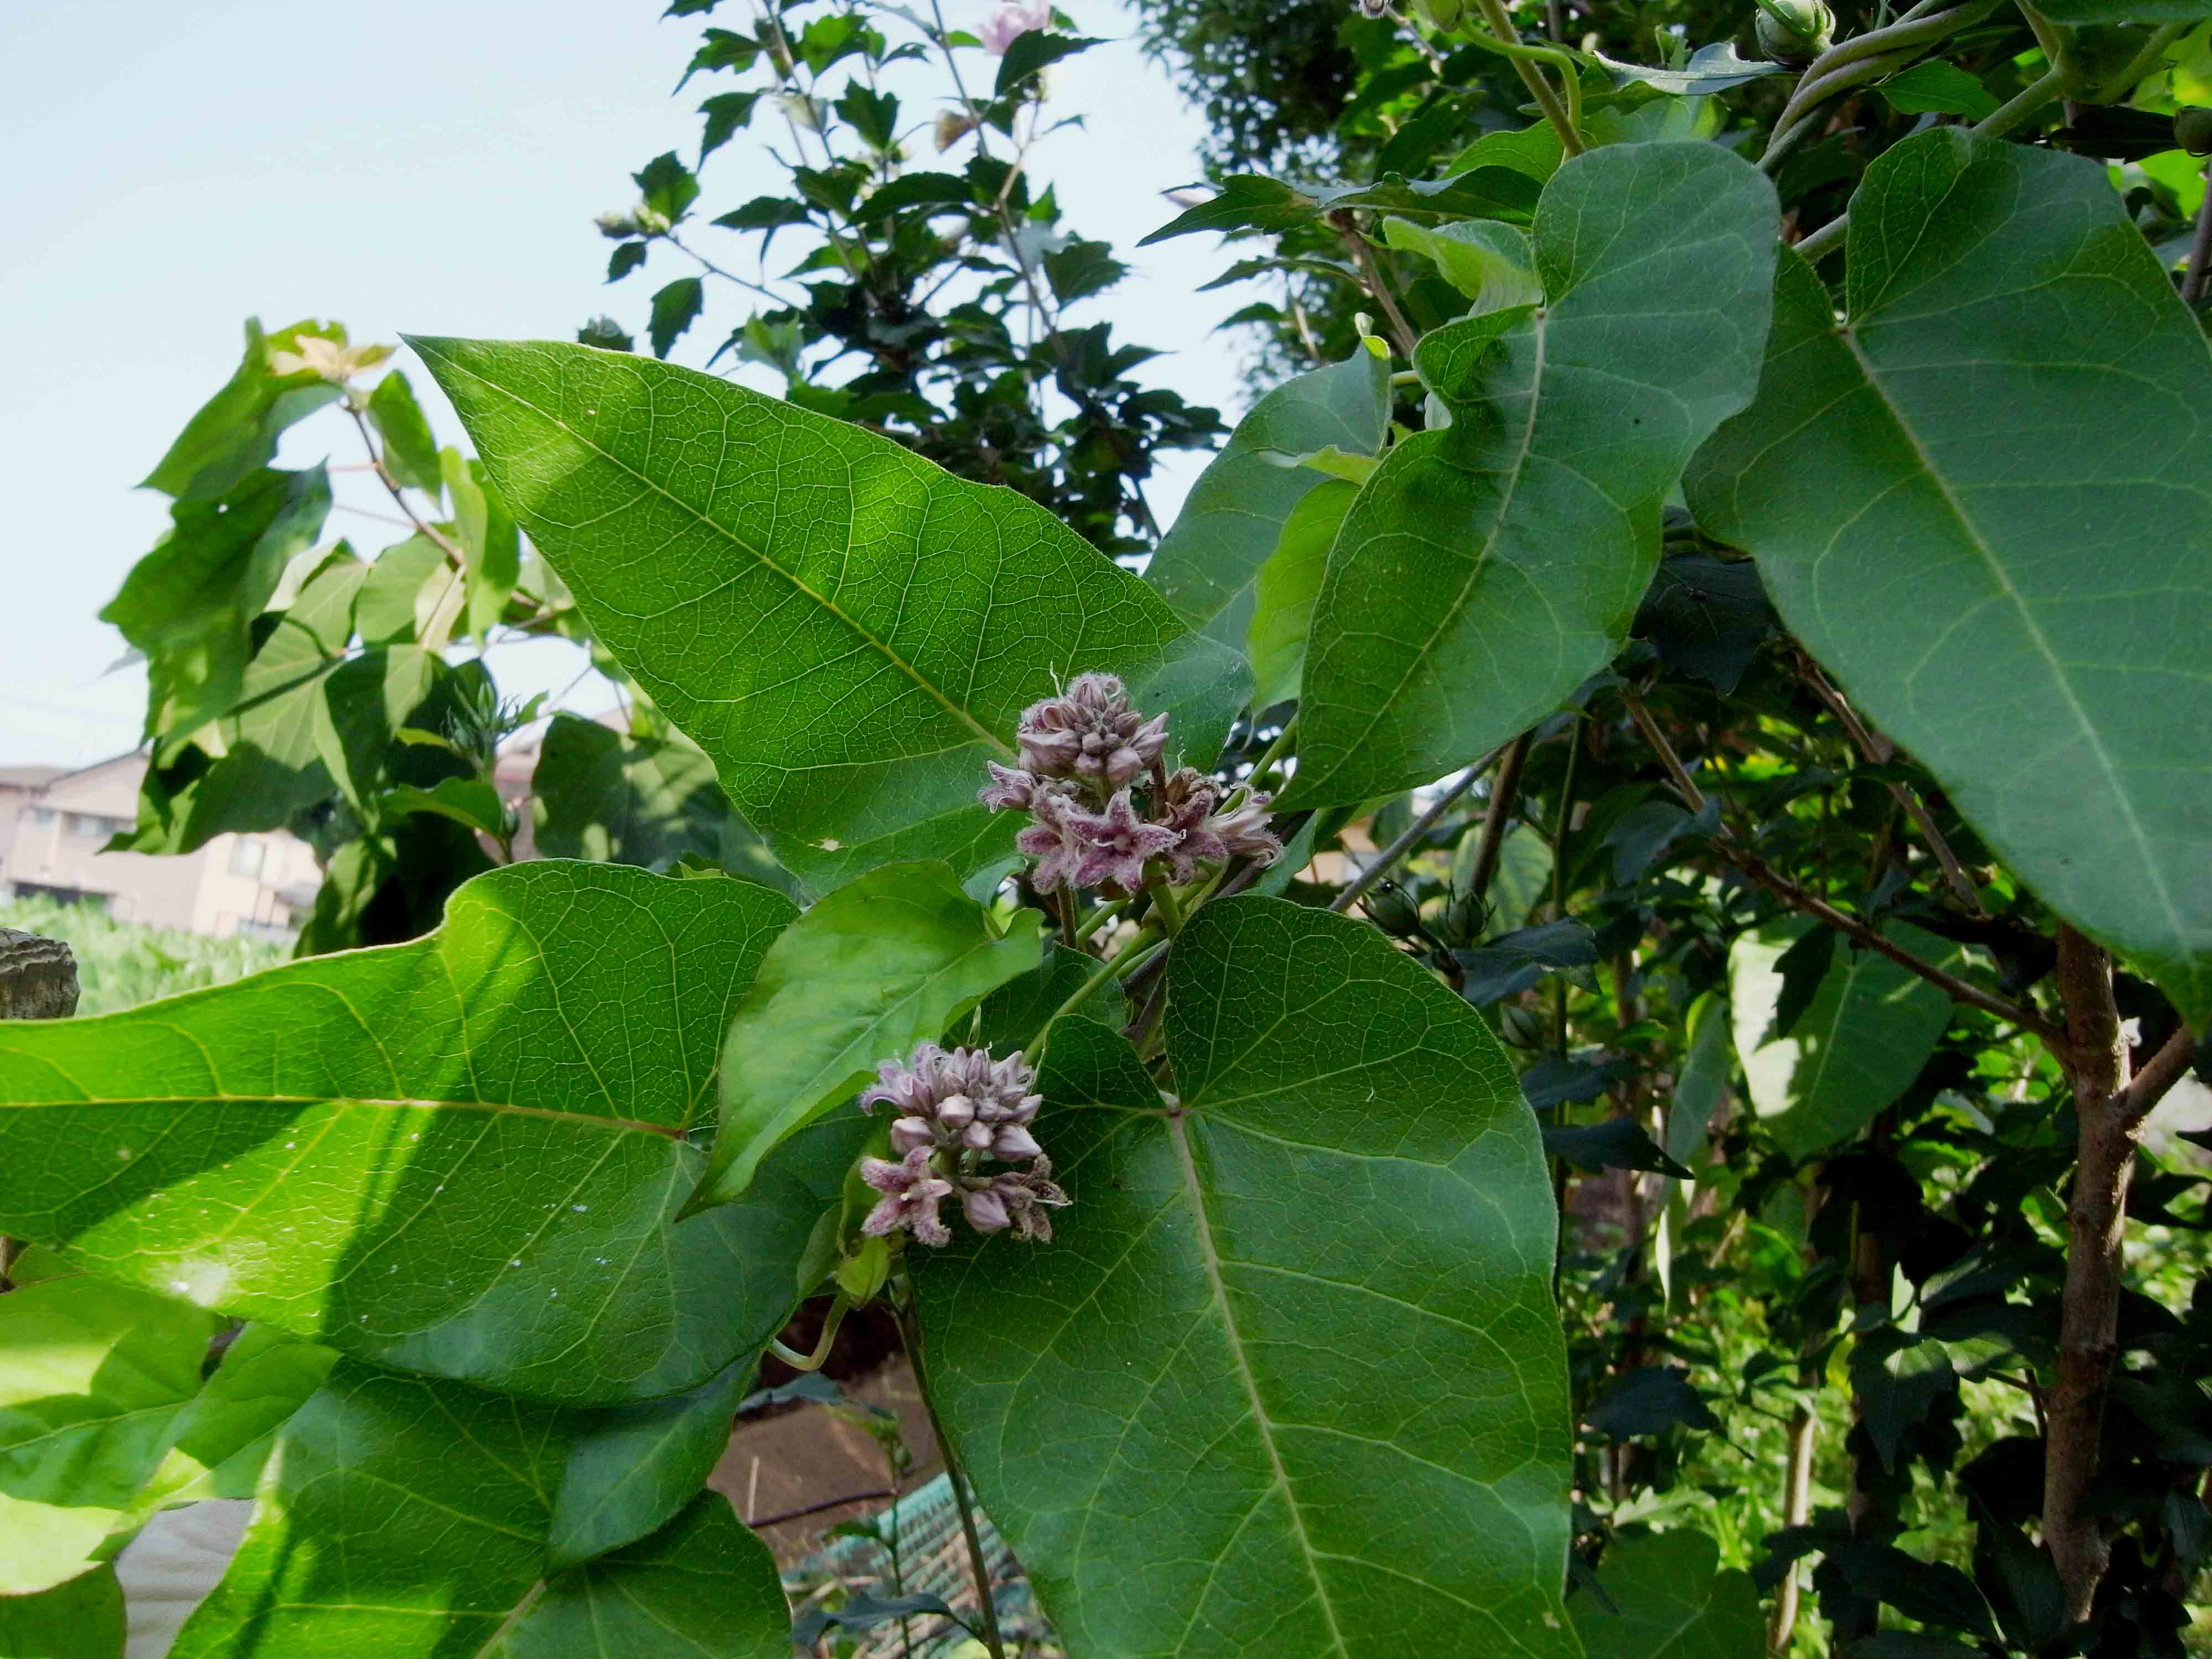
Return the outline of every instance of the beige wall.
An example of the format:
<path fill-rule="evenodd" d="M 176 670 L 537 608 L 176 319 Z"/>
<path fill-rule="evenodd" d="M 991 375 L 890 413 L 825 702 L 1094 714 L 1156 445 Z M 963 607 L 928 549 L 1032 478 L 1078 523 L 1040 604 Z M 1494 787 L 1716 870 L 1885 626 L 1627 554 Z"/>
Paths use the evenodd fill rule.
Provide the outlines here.
<path fill-rule="evenodd" d="M 227 937 L 245 927 L 285 929 L 294 925 L 290 908 L 277 895 L 283 888 L 319 885 L 320 873 L 310 848 L 286 832 L 219 836 L 191 854 L 175 856 L 102 852 L 106 839 L 134 821 L 145 758 L 133 754 L 64 776 L 14 804 L 11 840 L 0 854 L 0 878 L 12 891 L 46 889 L 100 896 L 116 919 Z"/>

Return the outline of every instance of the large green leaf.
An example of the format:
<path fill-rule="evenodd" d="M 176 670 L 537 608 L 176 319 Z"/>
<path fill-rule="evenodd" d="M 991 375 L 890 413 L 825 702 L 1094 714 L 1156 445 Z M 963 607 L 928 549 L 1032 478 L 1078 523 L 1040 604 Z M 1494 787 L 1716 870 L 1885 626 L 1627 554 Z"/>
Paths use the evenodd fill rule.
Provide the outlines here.
<path fill-rule="evenodd" d="M 1720 1570 L 1718 1547 L 1710 1535 L 1692 1527 L 1616 1540 L 1608 1548 L 1598 1574 L 1600 1584 L 1618 1611 L 1607 1609 L 1587 1589 L 1570 1602 L 1577 1631 L 1589 1659 L 1759 1659 L 1765 1650 L 1765 1622 L 1756 1584 L 1748 1572 Z"/>
<path fill-rule="evenodd" d="M 1769 304 L 1777 211 L 1772 189 L 1756 170 L 1718 146 L 1657 143 L 1607 146 L 1569 161 L 1545 188 L 1532 240 L 1547 306 L 1494 311 L 1446 325 L 1421 343 L 1416 365 L 1454 416 L 1449 428 L 1413 435 L 1395 447 L 1362 489 L 1333 546 L 1308 639 L 1299 769 L 1286 805 L 1355 804 L 1425 782 L 1474 758 L 1539 719 L 1620 648 L 1659 555 L 1662 505 L 1691 454 L 1722 419 L 1745 406 L 1756 384 Z"/>
<path fill-rule="evenodd" d="M 1348 360 L 1302 374 L 1267 393 L 1237 426 L 1222 451 L 1202 473 L 1147 568 L 1146 577 L 1187 624 L 1242 651 L 1252 617 L 1254 580 L 1274 552 L 1291 510 L 1328 478 L 1322 472 L 1296 465 L 1297 458 L 1332 447 L 1356 454 L 1375 455 L 1387 434 L 1390 409 L 1389 364 L 1378 343 L 1360 342 Z"/>
<path fill-rule="evenodd" d="M 1165 1036 L 1180 1100 L 1165 1105 L 1118 1034 L 1080 1019 L 1054 1028 L 1037 1129 L 1074 1197 L 1048 1246 L 967 1238 L 915 1265 L 933 1398 L 990 1512 L 1030 1572 L 1062 1640 L 1076 1659 L 1130 1656 L 1399 1656 L 1432 1650 L 1443 1631 L 1455 1653 L 1574 1655 L 1559 1601 L 1568 1545 L 1569 1407 L 1563 1344 L 1548 1286 L 1556 1223 L 1536 1131 L 1503 1052 L 1474 1012 L 1370 927 L 1278 899 L 1243 896 L 1205 907 L 1186 927 L 1170 960 Z"/>
<path fill-rule="evenodd" d="M 1782 1035 L 1775 1031 L 1787 984 L 1781 958 L 1818 924 L 1791 917 L 1738 937 L 1729 953 L 1729 994 L 1735 1042 L 1756 1114 L 1794 1156 L 1806 1157 L 1855 1134 L 1911 1085 L 1950 1019 L 1951 1003 L 1943 991 L 1884 956 L 1838 941 L 1810 998 Z M 1963 964 L 1960 947 L 1906 924 L 1893 922 L 1882 928 L 1886 936 L 1929 963 L 1955 972 Z"/>
<path fill-rule="evenodd" d="M 2053 0 L 2048 9 L 2039 4 L 2038 10 L 2054 21 L 2075 25 L 2109 25 L 2131 23 L 2197 22 L 2212 17 L 2212 0 Z"/>
<path fill-rule="evenodd" d="M 126 1628 L 124 1597 L 113 1570 L 104 1565 L 41 1593 L 25 1595 L 0 1595 L 0 1654 L 9 1659 L 124 1659 Z"/>
<path fill-rule="evenodd" d="M 767 889 L 728 880 L 677 881 L 619 866 L 543 862 L 499 869 L 458 891 L 438 932 L 408 945 L 297 963 L 249 979 L 99 1019 L 11 1024 L 0 1032 L 0 1231 L 58 1244 L 99 1273 L 320 1340 L 353 1354 L 553 1399 L 607 1401 L 659 1395 L 695 1384 L 773 1333 L 795 1297 L 793 1267 L 822 1204 L 834 1200 L 854 1146 L 843 1126 L 781 1161 L 750 1204 L 677 1228 L 672 1216 L 704 1163 L 684 1139 L 710 1113 L 718 1047 L 738 997 L 793 908 Z"/>
<path fill-rule="evenodd" d="M 885 866 L 833 892 L 809 909 L 771 945 L 731 1024 L 721 1080 L 721 1111 L 711 1164 L 693 1206 L 719 1205 L 747 1191 L 762 1162 L 784 1139 L 850 1098 L 888 1058 L 903 1059 L 918 1042 L 939 1038 L 952 1021 L 1000 985 L 1040 965 L 1042 913 L 1026 908 L 1015 912 L 1002 936 L 945 865 L 922 863 Z"/>
<path fill-rule="evenodd" d="M 1788 255 L 1778 273 L 1773 336 L 1759 401 L 1708 445 L 1690 479 L 1691 501 L 1707 531 L 1756 554 L 1767 590 L 1790 627 L 1887 733 L 1929 767 L 1980 833 L 2052 907 L 2154 976 L 2197 1028 L 2212 1014 L 2211 681 L 2200 625 L 2212 599 L 2212 353 L 2097 164 L 1942 128 L 1899 143 L 1869 167 L 1850 214 L 1847 324 L 1802 260 Z"/>
<path fill-rule="evenodd" d="M 555 1566 L 568 1566 L 635 1541 L 658 1529 L 696 1495 L 727 1447 L 738 1401 L 754 1372 L 748 1358 L 685 1394 L 592 1412 L 573 1439 L 548 1533 L 549 1557 Z"/>
<path fill-rule="evenodd" d="M 1307 494 L 1286 516 L 1277 545 L 1254 580 L 1248 650 L 1256 683 L 1255 706 L 1263 708 L 1297 697 L 1300 692 L 1307 635 L 1314 606 L 1325 574 L 1329 550 L 1358 493 L 1351 482 L 1331 477 Z"/>
<path fill-rule="evenodd" d="M 768 1551 L 738 1523 L 726 1498 L 704 1492 L 652 1538 L 563 1571 L 549 1557 L 546 1542 L 574 1440 L 593 1415 L 536 1407 L 449 1382 L 402 1377 L 347 1363 L 284 1429 L 240 1549 L 228 1572 L 179 1633 L 172 1659 L 561 1659 L 678 1653 L 708 1659 L 784 1659 L 790 1637 L 785 1601 Z"/>
<path fill-rule="evenodd" d="M 80 1275 L 66 1273 L 0 1295 L 0 1598 L 40 1591 L 76 1576 L 160 1458 L 173 1420 L 199 1387 L 199 1369 L 216 1323 L 201 1309 Z"/>
<path fill-rule="evenodd" d="M 1051 690 L 1055 675 L 1106 669 L 1140 681 L 1183 629 L 1152 590 L 1019 495 L 953 478 L 890 441 L 687 368 L 576 345 L 424 339 L 414 343 L 458 410 L 508 507 L 566 580 L 593 633 L 711 757 L 744 817 L 769 837 L 780 860 L 818 891 L 896 859 L 946 858 L 968 873 L 1006 857 L 1013 815 L 990 816 L 975 801 L 988 759 L 1006 759 L 1020 708 Z"/>

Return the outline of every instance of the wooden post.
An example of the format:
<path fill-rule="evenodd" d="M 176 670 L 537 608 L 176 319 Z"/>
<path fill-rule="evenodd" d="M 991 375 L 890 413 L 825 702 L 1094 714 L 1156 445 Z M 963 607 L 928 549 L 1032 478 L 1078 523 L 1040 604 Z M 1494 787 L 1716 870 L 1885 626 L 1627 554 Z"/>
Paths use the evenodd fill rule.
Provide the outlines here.
<path fill-rule="evenodd" d="M 75 1013 L 79 996 L 76 965 L 70 947 L 64 942 L 13 929 L 0 928 L 0 1019 L 66 1018 Z M 0 1236 L 0 1290 L 9 1289 L 8 1275 L 20 1247 L 15 1240 Z"/>
<path fill-rule="evenodd" d="M 64 942 L 12 929 L 0 928 L 0 1019 L 68 1018 L 75 1012 L 79 996 L 76 965 L 70 947 Z"/>

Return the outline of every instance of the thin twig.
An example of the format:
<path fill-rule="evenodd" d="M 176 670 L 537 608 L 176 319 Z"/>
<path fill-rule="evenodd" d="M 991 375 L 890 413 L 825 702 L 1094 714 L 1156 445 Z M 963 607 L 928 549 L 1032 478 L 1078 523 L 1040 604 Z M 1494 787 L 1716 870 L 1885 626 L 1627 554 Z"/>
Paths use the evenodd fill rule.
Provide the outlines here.
<path fill-rule="evenodd" d="M 780 306 L 789 306 L 792 302 L 787 298 L 759 283 L 729 271 L 698 252 L 678 238 L 672 230 L 661 234 L 661 239 L 695 261 L 708 272 L 759 295 Z"/>
<path fill-rule="evenodd" d="M 801 1518 L 826 1510 L 856 1503 L 895 1498 L 900 1495 L 893 1489 L 878 1489 L 821 1500 L 793 1509 L 749 1521 L 748 1525 L 757 1529 Z"/>
<path fill-rule="evenodd" d="M 1978 894 L 1954 852 L 1938 830 L 1929 810 L 1915 791 L 1893 780 L 1886 785 L 1893 799 L 1911 818 L 1933 852 L 1952 890 L 1973 916 L 1983 917 L 1987 914 Z M 1876 764 L 1887 763 L 1897 754 L 1895 744 L 1865 723 L 1810 658 L 1800 653 L 1800 672 L 1823 702 L 1834 713 L 1856 745 Z"/>
<path fill-rule="evenodd" d="M 1382 308 L 1400 352 L 1410 361 L 1418 347 L 1419 337 L 1401 311 L 1364 235 L 1358 231 L 1353 214 L 1340 209 L 1327 215 L 1330 225 L 1335 228 L 1361 274 L 1365 289 Z"/>
<path fill-rule="evenodd" d="M 963 1472 L 930 1395 L 923 1360 L 921 1334 L 918 1318 L 910 1302 L 901 1316 L 908 1357 L 916 1374 L 917 1385 L 935 1437 L 960 1519 L 969 1557 L 971 1572 L 979 1598 L 983 1629 L 981 1638 L 993 1659 L 1006 1659 L 998 1621 L 992 1577 L 975 1520 L 973 1499 Z"/>
<path fill-rule="evenodd" d="M 2205 199 L 2200 203 L 2191 252 L 2179 294 L 2184 303 L 2194 308 L 2203 296 L 2209 276 L 2212 276 L 2212 167 L 2208 167 L 2204 176 L 2207 187 Z"/>
<path fill-rule="evenodd" d="M 2125 1087 L 2113 1097 L 2113 1107 L 2124 1122 L 2138 1123 L 2182 1078 L 2195 1059 L 2197 1038 L 2185 1027 L 2177 1030 Z"/>
<path fill-rule="evenodd" d="M 346 405 L 368 453 L 371 466 L 416 531 L 437 546 L 457 569 L 466 570 L 467 560 L 462 550 L 442 532 L 423 520 L 407 499 L 403 488 L 386 464 L 362 413 L 349 398 Z"/>
<path fill-rule="evenodd" d="M 1717 852 L 1747 878 L 1792 906 L 1942 989 L 1954 1001 L 1973 1006 L 2018 1024 L 2050 1043 L 2063 1042 L 2063 1035 L 2033 1010 L 2013 1003 L 1926 962 L 1817 895 L 1777 873 L 1744 844 L 1724 822 L 1713 840 Z M 1706 800 L 1643 702 L 1632 693 L 1624 693 L 1624 701 L 1633 721 L 1660 759 L 1679 793 L 1693 814 L 1703 811 Z"/>
<path fill-rule="evenodd" d="M 1524 732 L 1508 745 L 1490 795 L 1480 836 L 1470 872 L 1468 890 L 1479 898 L 1485 895 L 1493 878 L 1518 787 L 1520 776 L 1534 732 Z"/>
<path fill-rule="evenodd" d="M 1332 912 L 1345 913 L 1427 836 L 1430 832 L 1504 752 L 1510 744 L 1492 750 L 1468 769 L 1403 833 L 1386 847 L 1374 861 L 1327 907 Z"/>

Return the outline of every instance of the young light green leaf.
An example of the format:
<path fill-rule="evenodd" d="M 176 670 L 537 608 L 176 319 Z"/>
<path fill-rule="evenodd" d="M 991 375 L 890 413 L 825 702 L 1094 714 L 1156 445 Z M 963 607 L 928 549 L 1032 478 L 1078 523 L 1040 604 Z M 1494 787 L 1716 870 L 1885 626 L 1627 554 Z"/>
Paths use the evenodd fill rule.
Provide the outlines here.
<path fill-rule="evenodd" d="M 1276 549 L 1255 578 L 1248 652 L 1257 686 L 1255 706 L 1263 708 L 1298 696 L 1309 625 L 1330 548 L 1358 490 L 1352 483 L 1331 478 L 1316 486 L 1293 507 L 1285 521 Z"/>
<path fill-rule="evenodd" d="M 1254 580 L 1278 546 L 1286 519 L 1301 501 L 1328 482 L 1323 473 L 1285 464 L 1291 459 L 1331 447 L 1358 455 L 1376 455 L 1387 433 L 1391 406 L 1388 354 L 1363 340 L 1346 361 L 1301 374 L 1261 398 L 1197 482 L 1147 568 L 1146 578 L 1190 627 L 1242 650 L 1252 620 Z"/>
<path fill-rule="evenodd" d="M 1243 896 L 1207 905 L 1188 921 L 1170 959 L 1165 1035 L 1181 1099 L 1164 1105 L 1125 1040 L 1088 1021 L 1061 1021 L 1048 1048 L 1041 1133 L 1074 1198 L 1044 1246 L 964 1238 L 915 1264 L 933 1403 L 1074 1659 L 1271 1654 L 1399 1659 L 1450 1630 L 1454 1651 L 1559 1656 L 1577 1652 L 1559 1600 L 1569 1537 L 1569 1411 L 1565 1354 L 1547 1286 L 1556 1223 L 1536 1132 L 1504 1054 L 1475 1012 L 1371 927 L 1281 900 Z M 1446 1394 L 1406 1386 L 1406 1354 L 1455 1378 Z"/>
<path fill-rule="evenodd" d="M 720 1118 L 709 1168 L 685 1212 L 726 1202 L 746 1192 L 763 1158 L 790 1134 L 848 1102 L 888 1058 L 904 1058 L 918 1042 L 936 1039 L 993 989 L 1038 966 L 1042 951 L 1040 912 L 1017 910 L 1003 937 L 946 865 L 921 862 L 884 866 L 823 897 L 777 938 L 734 1012 L 722 1059 Z"/>
<path fill-rule="evenodd" d="M 1658 557 L 1662 501 L 1698 443 L 1754 391 L 1766 322 L 1778 211 L 1771 187 L 1757 170 L 1717 145 L 1657 143 L 1605 146 L 1569 161 L 1546 186 L 1533 237 L 1547 306 L 1478 313 L 1424 340 L 1416 363 L 1455 421 L 1397 444 L 1353 506 L 1332 549 L 1308 641 L 1299 770 L 1285 799 L 1289 806 L 1357 803 L 1429 781 L 1526 728 L 1618 651 Z"/>
<path fill-rule="evenodd" d="M 89 1558 L 161 1458 L 172 1421 L 199 1388 L 199 1369 L 216 1322 L 201 1309 L 67 1271 L 0 1295 L 0 1598 L 43 1591 L 86 1571 Z"/>
<path fill-rule="evenodd" d="M 426 811 L 498 838 L 507 832 L 506 806 L 492 785 L 477 778 L 447 778 L 428 788 L 401 784 L 385 793 L 379 800 L 380 814 L 386 817 Z"/>
<path fill-rule="evenodd" d="M 1718 1546 L 1708 1534 L 1688 1526 L 1665 1532 L 1618 1538 L 1609 1546 L 1598 1571 L 1598 1582 L 1618 1611 L 1610 1610 L 1588 1589 L 1568 1603 L 1588 1659 L 1756 1659 L 1765 1649 L 1765 1623 L 1757 1586 L 1748 1572 L 1720 1570 Z"/>
<path fill-rule="evenodd" d="M 738 995 L 793 908 L 769 890 L 738 882 L 678 882 L 621 866 L 542 862 L 500 868 L 458 890 L 438 931 L 408 945 L 300 962 L 243 981 L 102 1018 L 0 1027 L 0 1231 L 60 1245 L 97 1272 L 325 1341 L 349 1353 L 543 1397 L 596 1402 L 655 1396 L 694 1385 L 772 1334 L 795 1298 L 791 1268 L 823 1205 L 836 1200 L 854 1136 L 796 1147 L 747 1205 L 677 1228 L 672 1217 L 704 1161 L 684 1140 L 710 1110 L 718 1046 Z"/>
<path fill-rule="evenodd" d="M 566 580 L 594 635 L 710 757 L 744 818 L 769 836 L 781 862 L 817 891 L 898 859 L 946 858 L 968 874 L 1007 857 L 1014 824 L 976 803 L 987 759 L 1006 759 L 1018 714 L 1066 675 L 1105 669 L 1138 684 L 1183 630 L 1152 591 L 1019 495 L 953 478 L 890 441 L 697 372 L 560 343 L 513 344 L 428 339 L 415 343 L 462 416 L 503 500 Z"/>
<path fill-rule="evenodd" d="M 1418 253 L 1431 260 L 1449 283 L 1474 302 L 1471 311 L 1478 313 L 1542 303 L 1543 289 L 1535 274 L 1528 233 L 1497 221 L 1470 220 L 1429 227 L 1391 216 L 1382 222 L 1385 242 L 1391 247 Z"/>
<path fill-rule="evenodd" d="M 570 1455 L 594 1415 L 533 1406 L 449 1382 L 397 1376 L 347 1362 L 283 1429 L 245 1538 L 228 1572 L 180 1632 L 171 1659 L 414 1659 L 456 1654 L 501 1659 L 616 1659 L 676 1650 L 711 1659 L 783 1659 L 790 1641 L 787 1607 L 768 1551 L 738 1524 L 726 1498 L 703 1492 L 654 1536 L 565 1571 L 549 1559 L 546 1545 Z"/>
<path fill-rule="evenodd" d="M 1691 501 L 1707 532 L 1755 554 L 1770 594 L 1792 629 L 1884 731 L 1931 769 L 1978 831 L 2057 911 L 2137 963 L 2199 1030 L 2212 1014 L 2212 768 L 2202 737 L 2212 726 L 2212 680 L 2197 624 L 2212 600 L 2212 480 L 2201 460 L 2212 425 L 2212 352 L 2095 163 L 1941 128 L 1901 142 L 1874 162 L 1853 201 L 1846 326 L 1802 260 L 1785 256 L 1760 399 L 1708 445 L 1689 481 Z M 2157 502 L 2159 533 L 2147 544 L 2136 529 L 2144 502 Z"/>
<path fill-rule="evenodd" d="M 548 1534 L 549 1559 L 555 1569 L 570 1566 L 633 1542 L 657 1530 L 697 1494 L 727 1446 L 738 1403 L 752 1378 L 755 1362 L 747 1357 L 686 1394 L 587 1413 L 572 1441 Z"/>
<path fill-rule="evenodd" d="M 1839 942 L 1810 1000 L 1782 1036 L 1773 1034 L 1786 983 L 1778 964 L 1790 948 L 1820 924 L 1791 917 L 1738 937 L 1729 953 L 1729 994 L 1735 1043 L 1754 1109 L 1766 1127 L 1794 1156 L 1805 1157 L 1853 1136 L 1913 1082 L 1949 1021 L 1951 1005 L 1944 992 L 1879 953 Z M 1931 964 L 1956 973 L 1964 964 L 1960 947 L 1902 922 L 1884 927 L 1883 934 Z"/>

